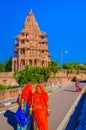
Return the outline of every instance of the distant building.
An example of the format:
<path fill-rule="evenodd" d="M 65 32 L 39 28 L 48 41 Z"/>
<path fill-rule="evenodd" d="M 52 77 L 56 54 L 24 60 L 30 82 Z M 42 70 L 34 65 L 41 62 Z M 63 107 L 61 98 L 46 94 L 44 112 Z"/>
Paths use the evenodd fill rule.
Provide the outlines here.
<path fill-rule="evenodd" d="M 34 12 L 30 11 L 29 15 L 27 15 L 24 25 L 23 29 L 22 30 L 19 34 L 15 39 L 15 43 L 14 56 L 12 60 L 12 72 L 0 72 L 0 84 L 7 85 L 12 85 L 16 83 L 16 81 L 13 77 L 14 71 L 18 70 L 22 70 L 26 64 L 34 66 L 40 66 L 40 67 L 44 66 L 48 66 L 48 62 L 50 61 L 50 55 L 48 51 L 48 47 L 47 34 L 45 32 L 41 32 L 38 26 L 38 23 L 37 23 L 33 13 Z"/>
<path fill-rule="evenodd" d="M 40 67 L 44 66 L 48 66 L 48 62 L 50 61 L 50 55 L 48 51 L 48 47 L 47 34 L 45 32 L 41 32 L 37 22 L 32 11 L 30 11 L 29 15 L 27 15 L 24 25 L 23 29 L 22 30 L 19 34 L 15 39 L 15 43 L 14 56 L 12 60 L 12 70 L 13 72 L 17 70 L 21 70 L 24 69 L 24 68 L 26 64 L 34 66 L 40 66 Z"/>

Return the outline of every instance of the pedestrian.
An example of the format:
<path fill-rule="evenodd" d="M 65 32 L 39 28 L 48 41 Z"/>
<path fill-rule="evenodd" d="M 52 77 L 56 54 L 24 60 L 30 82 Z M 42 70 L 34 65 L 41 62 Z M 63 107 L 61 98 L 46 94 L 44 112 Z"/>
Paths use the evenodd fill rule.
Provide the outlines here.
<path fill-rule="evenodd" d="M 24 87 L 22 90 L 21 97 L 21 106 L 20 104 L 21 108 L 25 113 L 26 114 L 29 116 L 30 114 L 30 107 L 32 103 L 32 83 L 30 82 L 28 82 Z M 16 129 L 20 130 L 32 130 L 32 122 L 28 123 L 30 124 L 25 125 L 25 126 L 20 123 L 19 125 L 19 122 L 17 126 L 19 127 Z M 20 95 L 19 96 L 20 98 Z M 19 129 L 19 128 L 20 128 L 21 129 Z"/>
<path fill-rule="evenodd" d="M 48 102 L 49 98 L 47 93 L 44 89 L 44 86 L 41 84 L 37 84 L 36 87 L 36 89 L 32 96 L 32 105 L 30 109 L 30 113 L 33 117 L 33 121 L 35 124 L 36 125 L 37 123 L 38 130 L 48 130 L 48 117 L 50 114 L 50 110 Z M 36 127 L 35 125 L 34 130 L 36 130 L 35 127 Z"/>
<path fill-rule="evenodd" d="M 30 82 L 28 82 L 25 86 L 22 91 L 21 98 L 21 106 L 23 110 L 24 108 L 24 112 L 25 111 L 28 113 L 29 112 L 32 101 L 32 83 Z"/>
<path fill-rule="evenodd" d="M 20 107 L 21 107 L 21 94 L 18 94 L 17 102 Z"/>
<path fill-rule="evenodd" d="M 80 83 L 81 82 L 77 81 L 75 83 L 76 90 L 77 92 L 81 92 L 82 90 L 81 86 L 80 88 Z"/>

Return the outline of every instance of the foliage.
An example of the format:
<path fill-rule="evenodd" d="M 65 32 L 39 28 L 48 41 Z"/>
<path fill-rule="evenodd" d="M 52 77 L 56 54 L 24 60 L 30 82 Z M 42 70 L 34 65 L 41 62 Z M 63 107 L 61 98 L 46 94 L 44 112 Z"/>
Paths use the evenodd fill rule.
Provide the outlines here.
<path fill-rule="evenodd" d="M 38 83 L 39 81 L 39 83 L 47 81 L 50 75 L 50 71 L 49 71 L 48 67 L 35 67 L 27 65 L 26 65 L 24 70 L 20 71 L 15 71 L 14 73 L 14 77 L 17 81 L 20 86 L 21 86 L 30 81 L 30 82 L 34 83 Z"/>
<path fill-rule="evenodd" d="M 58 72 L 58 66 L 56 65 L 58 65 L 56 61 L 52 61 L 50 62 L 48 67 L 37 67 L 36 65 L 36 67 L 28 65 L 25 66 L 24 70 L 19 71 L 15 71 L 14 76 L 14 77 L 17 81 L 20 86 L 21 86 L 30 81 L 30 82 L 35 83 L 39 83 L 46 82 L 50 77 L 51 72 L 55 74 Z"/>
<path fill-rule="evenodd" d="M 51 61 L 50 63 L 49 61 L 49 71 L 55 74 L 53 75 L 55 76 L 58 71 L 58 63 L 56 61 L 52 60 Z"/>
<path fill-rule="evenodd" d="M 12 58 L 10 58 L 4 63 L 1 62 L 0 65 L 0 72 L 8 72 L 12 71 Z"/>
<path fill-rule="evenodd" d="M 5 72 L 5 63 L 0 62 L 0 72 Z"/>
<path fill-rule="evenodd" d="M 41 73 L 44 77 L 44 80 L 45 82 L 49 79 L 50 75 L 50 71 L 48 67 L 42 67 L 41 69 Z"/>
<path fill-rule="evenodd" d="M 63 69 L 64 69 L 73 70 L 71 71 L 78 70 L 86 70 L 86 66 L 84 66 L 79 63 L 73 62 L 68 63 L 63 64 L 63 67 L 62 65 Z"/>
<path fill-rule="evenodd" d="M 58 64 L 55 60 L 51 60 L 49 63 L 49 66 L 58 66 Z"/>
<path fill-rule="evenodd" d="M 10 58 L 6 61 L 5 66 L 5 71 L 8 72 L 12 71 L 12 58 Z"/>
<path fill-rule="evenodd" d="M 0 90 L 3 90 L 15 88 L 13 86 L 9 85 L 8 86 L 2 85 L 0 83 Z"/>

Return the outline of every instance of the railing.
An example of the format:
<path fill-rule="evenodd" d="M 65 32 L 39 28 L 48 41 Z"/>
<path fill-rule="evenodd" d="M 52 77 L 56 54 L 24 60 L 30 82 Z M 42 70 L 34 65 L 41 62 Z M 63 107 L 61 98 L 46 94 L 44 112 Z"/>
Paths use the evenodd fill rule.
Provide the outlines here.
<path fill-rule="evenodd" d="M 64 87 L 69 84 L 70 86 L 71 82 L 68 83 L 62 84 L 53 85 L 55 84 L 51 83 L 53 84 L 48 84 L 48 87 L 46 87 L 46 90 L 48 93 L 53 92 Z"/>

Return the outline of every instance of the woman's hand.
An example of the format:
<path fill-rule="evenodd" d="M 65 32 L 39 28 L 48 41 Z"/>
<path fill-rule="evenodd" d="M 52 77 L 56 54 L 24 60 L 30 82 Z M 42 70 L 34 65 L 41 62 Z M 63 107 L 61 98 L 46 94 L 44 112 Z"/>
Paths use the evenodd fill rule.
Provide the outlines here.
<path fill-rule="evenodd" d="M 32 108 L 30 108 L 30 115 L 32 115 Z"/>
<path fill-rule="evenodd" d="M 21 109 L 24 110 L 24 104 L 21 104 Z"/>
<path fill-rule="evenodd" d="M 48 107 L 47 111 L 48 117 L 50 114 L 50 109 Z"/>

